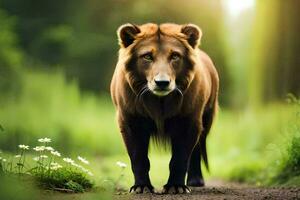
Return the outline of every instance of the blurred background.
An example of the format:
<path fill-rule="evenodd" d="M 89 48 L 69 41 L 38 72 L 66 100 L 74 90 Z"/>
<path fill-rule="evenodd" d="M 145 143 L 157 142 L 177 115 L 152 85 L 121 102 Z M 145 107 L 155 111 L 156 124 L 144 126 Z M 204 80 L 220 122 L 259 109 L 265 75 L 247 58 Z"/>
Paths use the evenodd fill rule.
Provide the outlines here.
<path fill-rule="evenodd" d="M 208 176 L 243 181 L 251 181 L 259 185 L 262 178 L 252 175 L 270 165 L 266 160 L 282 162 L 277 158 L 290 142 L 280 144 L 300 129 L 292 129 L 299 118 L 295 119 L 295 107 L 286 102 L 288 93 L 294 101 L 300 93 L 300 40 L 299 36 L 300 28 L 300 1 L 292 0 L 188 0 L 184 1 L 178 0 L 167 1 L 155 0 L 150 2 L 145 0 L 67 0 L 63 1 L 53 0 L 0 0 L 0 122 L 2 131 L 0 131 L 0 149 L 5 152 L 16 152 L 16 144 L 36 145 L 36 139 L 42 137 L 52 137 L 54 147 L 67 154 L 83 155 L 91 159 L 98 179 L 107 176 L 114 176 L 115 161 L 121 160 L 129 164 L 125 149 L 120 136 L 115 118 L 115 112 L 109 94 L 109 85 L 117 59 L 118 48 L 116 31 L 119 26 L 128 22 L 139 24 L 150 22 L 159 23 L 167 22 L 182 23 L 194 23 L 201 27 L 203 34 L 200 48 L 210 55 L 215 64 L 220 76 L 220 111 L 208 141 L 211 172 Z M 167 180 L 169 153 L 152 146 L 150 156 L 152 163 L 151 175 L 155 183 L 162 184 Z M 127 169 L 123 185 L 130 185 L 132 181 L 131 169 Z"/>

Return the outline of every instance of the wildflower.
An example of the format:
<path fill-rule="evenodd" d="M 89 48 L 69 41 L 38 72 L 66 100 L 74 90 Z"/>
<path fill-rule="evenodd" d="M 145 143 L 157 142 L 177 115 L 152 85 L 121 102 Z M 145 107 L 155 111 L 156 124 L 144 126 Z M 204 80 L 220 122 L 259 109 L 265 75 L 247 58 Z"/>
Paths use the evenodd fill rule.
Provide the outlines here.
<path fill-rule="evenodd" d="M 49 168 L 52 170 L 56 170 L 60 168 L 62 168 L 62 166 L 60 165 L 56 166 L 53 166 Z"/>
<path fill-rule="evenodd" d="M 126 168 L 128 166 L 126 164 L 120 161 L 116 162 L 117 165 L 122 168 Z"/>
<path fill-rule="evenodd" d="M 79 165 L 74 162 L 72 162 L 71 165 L 76 167 L 79 168 L 80 168 L 80 165 Z"/>
<path fill-rule="evenodd" d="M 48 146 L 47 147 L 46 145 L 45 150 L 50 151 L 54 151 L 54 149 L 52 147 Z"/>
<path fill-rule="evenodd" d="M 50 143 L 51 141 L 51 139 L 46 137 L 44 138 L 42 138 L 38 139 L 38 142 L 45 143 Z"/>
<path fill-rule="evenodd" d="M 83 171 L 87 170 L 83 167 L 84 166 L 79 165 L 78 167 Z"/>
<path fill-rule="evenodd" d="M 63 158 L 63 162 L 64 161 L 71 164 L 75 162 L 71 159 L 69 158 Z"/>
<path fill-rule="evenodd" d="M 58 166 L 52 166 L 51 168 L 52 170 L 56 170 L 60 168 L 62 168 L 62 166 L 60 165 L 56 165 Z"/>
<path fill-rule="evenodd" d="M 87 169 L 84 167 L 80 165 L 77 165 L 77 167 L 83 171 L 83 172 L 89 174 L 87 175 L 93 176 L 93 173 L 92 173 Z"/>
<path fill-rule="evenodd" d="M 59 164 L 55 162 L 51 162 L 53 163 L 50 163 L 50 169 L 55 170 L 60 169 L 58 168 L 62 168 L 63 167 Z"/>
<path fill-rule="evenodd" d="M 77 157 L 78 159 L 79 160 L 83 163 L 88 165 L 89 163 L 89 161 L 82 157 L 79 156 Z"/>
<path fill-rule="evenodd" d="M 28 150 L 29 148 L 29 146 L 21 144 L 17 146 L 19 147 L 19 148 L 24 150 Z"/>
<path fill-rule="evenodd" d="M 15 155 L 15 158 L 20 158 L 22 156 L 20 155 Z"/>
<path fill-rule="evenodd" d="M 90 170 L 88 170 L 82 166 L 80 166 L 80 169 L 84 172 L 86 173 Z"/>
<path fill-rule="evenodd" d="M 43 151 L 45 150 L 45 146 L 35 146 L 37 147 L 33 148 L 33 150 L 38 151 L 36 152 Z"/>
<path fill-rule="evenodd" d="M 39 161 L 40 157 L 34 157 L 33 160 L 35 161 Z"/>
<path fill-rule="evenodd" d="M 57 151 L 51 151 L 51 154 L 55 156 L 60 157 L 62 155 Z"/>
<path fill-rule="evenodd" d="M 41 155 L 40 158 L 48 158 L 48 156 L 46 155 Z"/>
<path fill-rule="evenodd" d="M 51 162 L 50 165 L 53 166 L 60 165 L 56 162 Z"/>

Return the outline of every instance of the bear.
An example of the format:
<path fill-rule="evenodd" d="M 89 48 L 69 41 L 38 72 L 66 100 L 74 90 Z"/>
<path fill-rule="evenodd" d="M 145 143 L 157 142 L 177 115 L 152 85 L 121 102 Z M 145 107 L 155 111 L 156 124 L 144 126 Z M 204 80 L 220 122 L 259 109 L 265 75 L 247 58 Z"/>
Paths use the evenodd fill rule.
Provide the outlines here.
<path fill-rule="evenodd" d="M 172 155 L 169 165 L 169 177 L 167 182 L 163 187 L 163 193 L 189 193 L 191 189 L 187 186 L 199 187 L 204 186 L 204 182 L 201 169 L 201 159 L 208 170 L 208 163 L 206 147 L 206 138 L 210 130 L 218 108 L 219 75 L 210 57 L 203 51 L 199 47 L 202 35 L 201 29 L 196 24 L 178 24 L 168 23 L 158 24 L 150 23 L 139 25 L 127 23 L 119 27 L 117 31 L 120 49 L 117 63 L 113 75 L 110 87 L 111 97 L 116 109 L 118 125 L 129 156 L 134 177 L 134 185 L 130 188 L 130 192 L 143 193 L 155 191 L 149 178 L 150 162 L 148 158 L 149 141 L 152 138 L 160 144 L 169 146 Z"/>

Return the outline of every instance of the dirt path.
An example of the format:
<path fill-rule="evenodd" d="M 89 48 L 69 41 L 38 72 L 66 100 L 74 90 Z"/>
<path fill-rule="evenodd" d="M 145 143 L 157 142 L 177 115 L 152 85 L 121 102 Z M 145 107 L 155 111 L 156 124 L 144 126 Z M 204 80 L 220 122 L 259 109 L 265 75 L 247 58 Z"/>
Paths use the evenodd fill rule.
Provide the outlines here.
<path fill-rule="evenodd" d="M 205 188 L 192 188 L 192 192 L 190 194 L 180 195 L 170 195 L 148 194 L 136 195 L 132 194 L 122 195 L 116 195 L 114 196 L 116 200 L 199 200 L 197 199 L 206 200 L 230 200 L 234 199 L 239 200 L 273 200 L 291 200 L 300 200 L 300 188 L 284 188 L 272 187 L 274 188 L 256 187 L 238 184 L 225 183 L 220 181 L 210 181 Z"/>
<path fill-rule="evenodd" d="M 300 200 L 300 187 L 287 188 L 279 187 L 268 188 L 264 187 L 257 187 L 239 184 L 230 183 L 219 181 L 209 181 L 206 187 L 202 188 L 192 188 L 192 192 L 190 194 L 178 195 L 171 195 L 149 194 L 128 194 L 128 193 L 119 195 L 115 194 L 112 198 L 116 200 Z M 43 192 L 40 199 L 49 200 L 106 200 L 111 199 L 111 196 L 103 196 L 103 194 L 90 192 L 78 194 L 70 194 L 55 192 Z"/>

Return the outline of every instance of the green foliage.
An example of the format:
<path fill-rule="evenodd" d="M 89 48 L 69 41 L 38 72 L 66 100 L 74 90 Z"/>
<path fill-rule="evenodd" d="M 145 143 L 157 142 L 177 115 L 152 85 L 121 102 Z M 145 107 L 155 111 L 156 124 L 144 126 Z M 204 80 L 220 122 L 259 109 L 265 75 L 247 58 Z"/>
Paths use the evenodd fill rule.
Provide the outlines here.
<path fill-rule="evenodd" d="M 42 62 L 52 64 L 61 64 L 67 56 L 68 58 L 69 49 L 68 49 L 70 45 L 73 40 L 73 31 L 71 27 L 67 25 L 57 25 L 55 26 L 51 26 L 46 28 L 41 34 L 38 39 L 36 39 L 32 45 L 31 49 L 35 57 L 38 57 Z"/>
<path fill-rule="evenodd" d="M 271 181 L 272 184 L 291 185 L 296 185 L 300 186 L 300 100 L 294 97 L 295 96 L 290 96 L 289 101 L 294 105 L 295 111 L 295 115 L 294 120 L 291 121 L 289 126 L 286 131 L 286 137 L 285 142 L 282 148 L 282 154 L 279 160 L 279 165 L 274 177 Z"/>
<path fill-rule="evenodd" d="M 43 175 L 39 172 L 35 172 L 33 173 L 37 180 L 40 186 L 44 188 L 49 189 L 61 191 L 64 191 L 64 189 L 68 190 L 72 192 L 85 192 L 85 191 L 90 189 L 93 187 L 93 183 L 88 179 L 84 173 L 77 171 L 71 170 L 67 168 L 61 168 L 49 174 L 47 173 Z"/>
<path fill-rule="evenodd" d="M 19 149 L 19 154 L 9 158 L 0 157 L 0 167 L 2 174 L 13 176 L 17 175 L 19 178 L 23 178 L 25 180 L 36 180 L 39 186 L 43 187 L 43 188 L 61 191 L 76 192 L 83 192 L 92 188 L 94 185 L 87 175 L 94 176 L 86 167 L 80 164 L 90 164 L 87 160 L 81 157 L 78 157 L 78 159 L 82 163 L 78 164 L 73 160 L 69 158 L 63 158 L 63 161 L 68 164 L 64 165 L 57 163 L 61 154 L 52 147 L 48 146 L 52 139 L 46 138 L 42 138 L 37 141 L 41 144 L 33 148 L 32 148 L 38 156 L 30 159 L 26 158 L 27 151 L 29 151 L 30 147 L 26 145 L 18 145 Z M 14 157 L 17 159 L 14 162 Z"/>
<path fill-rule="evenodd" d="M 19 68 L 21 64 L 23 59 L 23 55 L 22 52 L 18 46 L 18 37 L 16 33 L 15 34 L 16 17 L 14 17 L 8 16 L 6 12 L 1 9 L 0 10 L 0 23 L 1 27 L 0 32 L 0 68 L 5 67 L 13 69 Z"/>
<path fill-rule="evenodd" d="M 258 163 L 252 162 L 245 162 L 245 163 L 235 166 L 234 167 L 231 171 L 229 180 L 236 182 L 242 182 L 247 183 L 260 185 L 262 183 L 259 181 L 263 180 L 265 174 L 261 173 L 260 173 L 264 168 L 266 166 L 262 166 L 262 164 L 257 162 Z"/>
<path fill-rule="evenodd" d="M 84 148 L 86 153 L 106 155 L 125 152 L 115 123 L 115 111 L 108 96 L 99 98 L 95 95 L 87 93 L 83 93 L 79 90 L 78 85 L 75 81 L 68 83 L 62 73 L 58 72 L 53 73 L 37 72 L 24 72 L 22 78 L 22 84 L 21 91 L 17 99 L 6 99 L 2 95 L 2 105 L 0 115 L 0 121 L 6 130 L 0 137 L 0 145 L 5 150 L 14 150 L 14 144 L 25 142 L 31 146 L 33 141 L 28 138 L 38 138 L 46 135 L 54 140 L 58 142 L 58 147 L 64 152 L 70 152 L 75 147 L 79 149 Z"/>
<path fill-rule="evenodd" d="M 229 180 L 241 182 L 245 182 L 260 185 L 282 185 L 291 186 L 300 185 L 299 179 L 300 173 L 299 167 L 300 165 L 300 128 L 299 107 L 300 103 L 294 96 L 290 96 L 289 99 L 290 104 L 289 106 L 290 114 L 284 117 L 285 121 L 277 130 L 275 128 L 272 132 L 272 135 L 267 136 L 270 140 L 268 145 L 264 147 L 260 147 L 258 153 L 260 152 L 259 156 L 255 156 L 255 159 L 250 159 L 254 152 L 251 153 L 244 150 L 245 155 L 243 155 L 245 158 L 234 164 L 232 168 L 227 172 L 231 172 L 225 175 Z"/>
<path fill-rule="evenodd" d="M 18 37 L 15 31 L 16 18 L 14 17 L 8 16 L 6 12 L 0 9 L 0 27 L 1 25 L 0 32 L 0 88 L 1 94 L 5 93 L 8 95 L 15 96 L 17 93 L 20 86 L 20 75 L 18 70 L 20 69 L 23 62 L 23 53 L 20 49 L 18 45 Z M 0 101 L 1 103 L 1 98 Z"/>

